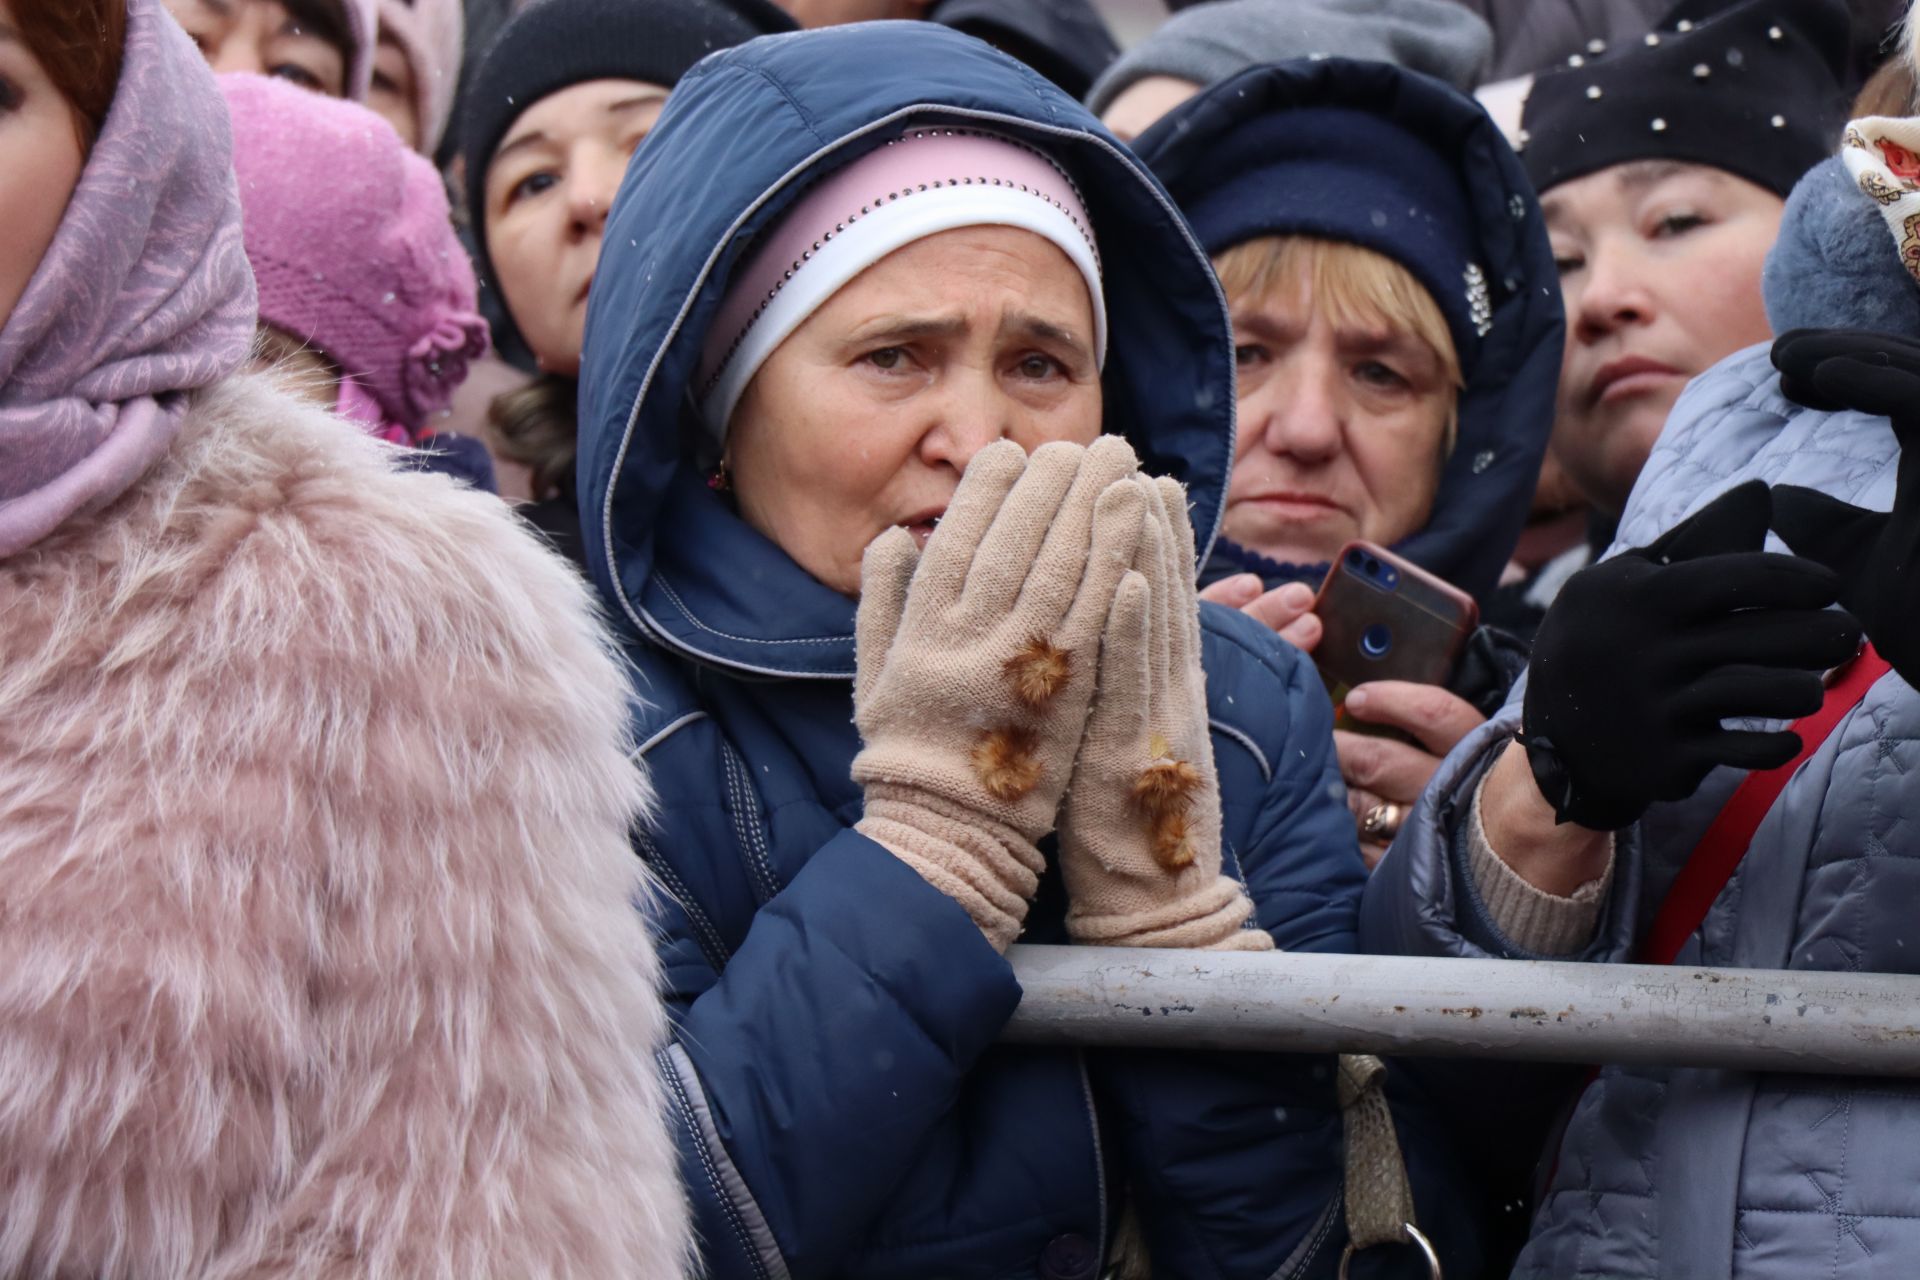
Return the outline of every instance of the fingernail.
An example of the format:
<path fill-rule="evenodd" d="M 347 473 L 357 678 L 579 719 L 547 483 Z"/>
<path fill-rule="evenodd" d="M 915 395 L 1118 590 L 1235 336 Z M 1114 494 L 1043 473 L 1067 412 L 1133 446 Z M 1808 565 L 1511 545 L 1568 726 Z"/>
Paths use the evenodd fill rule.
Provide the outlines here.
<path fill-rule="evenodd" d="M 1291 583 L 1281 588 L 1279 595 L 1280 602 L 1290 607 L 1304 609 L 1312 603 L 1314 597 L 1311 588 L 1302 583 Z"/>
<path fill-rule="evenodd" d="M 1234 576 L 1229 581 L 1229 585 L 1234 594 L 1251 599 L 1261 593 L 1263 585 L 1259 576 L 1249 573 Z"/>
<path fill-rule="evenodd" d="M 1349 713 L 1357 713 L 1364 709 L 1368 698 L 1364 686 L 1351 689 L 1346 696 L 1344 704 Z"/>

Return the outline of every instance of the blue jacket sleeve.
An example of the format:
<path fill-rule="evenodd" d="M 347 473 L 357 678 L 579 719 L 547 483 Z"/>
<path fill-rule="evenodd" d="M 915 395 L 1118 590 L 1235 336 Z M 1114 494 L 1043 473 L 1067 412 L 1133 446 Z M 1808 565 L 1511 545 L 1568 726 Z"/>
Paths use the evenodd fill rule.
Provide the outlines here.
<path fill-rule="evenodd" d="M 1224 1280 L 1285 1275 L 1332 1275 L 1345 1236 L 1338 1217 L 1343 1145 L 1331 1056 L 1111 1051 L 1094 1060 L 1094 1074 L 1117 1125 L 1130 1189 L 1158 1274 Z M 1258 921 L 1283 949 L 1338 952 L 1356 949 L 1355 924 L 1365 876 L 1331 745 L 1332 711 L 1311 666 L 1251 621 L 1217 614 L 1207 607 L 1206 664 L 1227 841 L 1226 862 L 1248 883 Z"/>
<path fill-rule="evenodd" d="M 954 1103 L 966 1073 L 997 1036 L 1020 999 L 1011 968 L 960 909 L 882 847 L 849 829 L 828 840 L 785 887 L 756 911 L 691 889 L 732 847 L 724 816 L 664 789 L 667 806 L 639 843 L 669 892 L 659 909 L 660 941 L 677 1033 L 660 1064 L 673 1106 L 684 1175 L 709 1276 L 717 1280 L 824 1277 L 865 1230 L 916 1155 L 920 1139 Z M 656 777 L 695 768 L 694 760 L 654 761 Z M 671 745 L 695 754 L 710 730 Z M 745 927 L 733 947 L 732 910 Z"/>

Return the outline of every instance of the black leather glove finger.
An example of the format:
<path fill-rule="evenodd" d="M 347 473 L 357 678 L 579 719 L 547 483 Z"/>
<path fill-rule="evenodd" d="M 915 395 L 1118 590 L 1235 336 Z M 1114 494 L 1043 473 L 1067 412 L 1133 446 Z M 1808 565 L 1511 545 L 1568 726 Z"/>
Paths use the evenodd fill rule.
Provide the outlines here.
<path fill-rule="evenodd" d="M 1760 551 L 1742 551 L 1671 564 L 1649 588 L 1676 619 L 1699 620 L 1721 617 L 1738 610 L 1772 607 L 1814 610 L 1837 598 L 1841 588 L 1841 577 L 1824 565 L 1798 556 Z"/>
<path fill-rule="evenodd" d="M 1752 479 L 1725 492 L 1638 552 L 1643 559 L 1662 565 L 1698 559 L 1708 556 L 1761 550 L 1771 518 L 1771 494 L 1766 483 Z"/>
<path fill-rule="evenodd" d="M 1716 767 L 1724 766 L 1751 771 L 1777 768 L 1793 760 L 1803 748 L 1803 740 L 1791 730 L 1758 731 L 1715 729 L 1690 742 L 1687 754 L 1701 770 L 1691 787 L 1658 797 L 1667 802 L 1683 800 L 1692 795 L 1706 775 Z"/>
<path fill-rule="evenodd" d="M 1765 716 L 1806 701 L 1806 667 L 1823 668 L 1852 654 L 1845 641 L 1852 621 L 1827 613 L 1839 586 L 1833 573 L 1789 556 L 1761 553 L 1771 508 L 1764 487 L 1756 482 L 1733 489 L 1647 548 L 1625 552 L 1573 576 L 1549 611 L 1536 638 L 1522 714 L 1523 734 L 1536 782 L 1561 819 L 1602 831 L 1630 825 L 1655 801 L 1689 796 L 1712 767 L 1776 756 L 1786 740 L 1774 735 L 1758 746 L 1752 735 L 1729 737 L 1720 720 Z M 1784 678 L 1784 694 L 1767 686 Z M 1726 668 L 1745 668 L 1730 676 L 1715 675 Z"/>
<path fill-rule="evenodd" d="M 1821 366 L 1837 359 L 1861 358 L 1885 368 L 1900 368 L 1920 374 L 1920 344 L 1898 335 L 1855 329 L 1794 329 L 1778 337 L 1771 351 L 1772 361 L 1781 374 L 1783 392 L 1796 402 L 1821 410 L 1848 408 L 1888 415 L 1898 406 L 1876 409 L 1859 402 L 1845 387 L 1823 382 L 1818 373 Z"/>
<path fill-rule="evenodd" d="M 1889 518 L 1887 513 L 1864 510 L 1818 491 L 1798 486 L 1781 485 L 1777 488 L 1773 519 L 1774 528 L 1796 554 L 1829 566 L 1850 567 L 1864 562 L 1879 539 Z"/>
<path fill-rule="evenodd" d="M 1783 670 L 1822 672 L 1849 661 L 1860 649 L 1861 625 L 1844 611 L 1807 605 L 1791 608 L 1747 609 L 1702 621 L 1676 638 L 1669 652 L 1674 676 L 1684 681 L 1728 664 L 1745 664 Z"/>
<path fill-rule="evenodd" d="M 1715 668 L 1678 690 L 1671 708 L 1678 723 L 1717 725 L 1724 720 L 1739 717 L 1794 720 L 1816 712 L 1823 704 L 1825 690 L 1823 678 L 1812 671 L 1794 672 L 1756 665 L 1741 664 Z"/>

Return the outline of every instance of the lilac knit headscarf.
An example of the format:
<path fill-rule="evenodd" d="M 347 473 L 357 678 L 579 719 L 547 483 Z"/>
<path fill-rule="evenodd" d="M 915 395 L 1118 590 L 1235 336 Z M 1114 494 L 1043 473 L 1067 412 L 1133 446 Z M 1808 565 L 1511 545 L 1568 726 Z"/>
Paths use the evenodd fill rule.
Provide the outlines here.
<path fill-rule="evenodd" d="M 255 293 L 245 254 L 224 103 L 201 56 L 157 0 L 131 0 L 122 75 L 110 111 L 50 248 L 0 332 L 0 558 L 15 554 L 48 535 L 73 515 L 99 509 L 124 493 L 161 457 L 179 430 L 188 392 L 216 382 L 237 368 L 248 355 L 255 324 Z"/>

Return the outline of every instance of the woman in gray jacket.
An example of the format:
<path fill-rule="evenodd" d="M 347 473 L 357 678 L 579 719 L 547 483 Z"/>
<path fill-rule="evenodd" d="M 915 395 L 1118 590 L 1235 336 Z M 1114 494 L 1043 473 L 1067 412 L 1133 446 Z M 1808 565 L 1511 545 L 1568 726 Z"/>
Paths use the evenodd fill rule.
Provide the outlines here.
<path fill-rule="evenodd" d="M 1920 522 L 1920 475 L 1904 474 L 1902 439 L 1920 430 L 1920 295 L 1907 221 L 1920 211 L 1920 122 L 1868 120 L 1849 129 L 1842 157 L 1813 170 L 1796 190 L 1766 272 L 1766 306 L 1780 342 L 1739 352 L 1701 377 L 1683 394 L 1627 508 L 1613 556 L 1573 579 L 1544 624 L 1528 679 L 1505 711 L 1462 743 L 1438 775 L 1367 891 L 1362 940 L 1370 949 L 1416 954 L 1672 961 L 1717 966 L 1914 973 L 1920 958 L 1907 944 L 1920 877 L 1907 825 L 1920 810 L 1920 645 L 1909 635 L 1913 530 Z M 1912 1189 L 1920 1180 L 1920 1088 L 1840 1077 L 1776 1077 L 1693 1069 L 1607 1068 L 1582 1092 L 1554 1158 L 1554 1175 L 1514 1274 L 1529 1277 L 1873 1277 L 1910 1273 L 1920 1252 Z M 1764 818 L 1732 839 L 1705 835 L 1738 788 L 1763 795 Z M 1512 1069 L 1480 1083 L 1505 1090 L 1551 1087 L 1544 1075 Z M 1851 660 L 1853 621 L 1824 605 L 1834 598 L 1861 620 L 1873 650 Z M 1806 559 L 1761 550 L 1768 522 Z M 1835 727 L 1784 726 L 1826 704 Z M 1846 668 L 1824 689 L 1820 668 Z"/>

